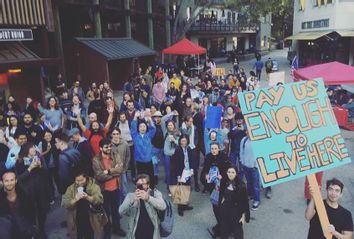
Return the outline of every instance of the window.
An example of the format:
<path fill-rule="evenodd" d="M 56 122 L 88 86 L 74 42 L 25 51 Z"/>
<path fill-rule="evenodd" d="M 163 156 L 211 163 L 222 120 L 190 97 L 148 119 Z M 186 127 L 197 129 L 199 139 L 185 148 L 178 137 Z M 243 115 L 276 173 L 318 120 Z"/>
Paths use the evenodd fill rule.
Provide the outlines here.
<path fill-rule="evenodd" d="M 222 9 L 222 17 L 225 17 L 225 11 L 226 10 Z"/>

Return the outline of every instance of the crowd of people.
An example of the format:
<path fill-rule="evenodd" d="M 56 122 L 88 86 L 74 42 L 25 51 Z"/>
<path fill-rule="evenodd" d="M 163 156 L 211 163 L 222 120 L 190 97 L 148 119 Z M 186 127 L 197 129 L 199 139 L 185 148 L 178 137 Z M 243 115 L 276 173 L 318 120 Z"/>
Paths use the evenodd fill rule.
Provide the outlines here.
<path fill-rule="evenodd" d="M 68 232 L 71 238 L 110 238 L 112 233 L 129 238 L 160 238 L 158 211 L 165 210 L 166 204 L 157 186 L 166 188 L 171 197 L 169 186 L 179 184 L 190 185 L 196 193 L 210 193 L 212 206 L 217 223 L 210 231 L 213 237 L 219 236 L 224 239 L 232 235 L 236 238 L 243 238 L 242 225 L 250 219 L 250 199 L 252 211 L 259 209 L 261 190 L 256 160 L 253 156 L 252 149 L 237 97 L 237 92 L 253 90 L 259 87 L 259 71 L 247 73 L 239 66 L 220 79 L 213 76 L 212 72 L 215 63 L 211 61 L 205 71 L 195 80 L 186 76 L 183 70 L 168 73 L 161 67 L 141 69 L 125 83 L 122 103 L 118 105 L 108 81 L 100 85 L 93 82 L 86 94 L 77 81 L 68 90 L 61 79 L 54 90 L 56 95 L 48 97 L 45 105 L 33 104 L 33 97 L 27 97 L 23 107 L 11 95 L 0 114 L 0 168 L 4 190 L 0 194 L 0 205 L 1 235 L 8 235 L 4 238 L 47 238 L 45 224 L 49 208 L 60 198 L 62 207 L 67 209 L 67 220 Z M 221 107 L 223 113 L 220 128 L 205 128 L 204 124 L 209 106 Z M 178 205 L 177 211 L 179 216 L 194 208 L 190 205 Z M 122 229 L 119 214 L 128 216 L 128 228 Z M 136 184 L 136 191 L 129 193 L 129 182 Z M 271 198 L 271 188 L 266 188 L 266 198 Z M 159 171 L 159 164 L 163 164 L 164 172 Z"/>
<path fill-rule="evenodd" d="M 340 86 L 336 86 L 327 89 L 327 94 L 329 98 L 332 105 L 338 105 L 344 108 L 348 109 L 348 116 L 352 121 L 354 118 L 354 93 L 351 93 L 344 89 Z"/>

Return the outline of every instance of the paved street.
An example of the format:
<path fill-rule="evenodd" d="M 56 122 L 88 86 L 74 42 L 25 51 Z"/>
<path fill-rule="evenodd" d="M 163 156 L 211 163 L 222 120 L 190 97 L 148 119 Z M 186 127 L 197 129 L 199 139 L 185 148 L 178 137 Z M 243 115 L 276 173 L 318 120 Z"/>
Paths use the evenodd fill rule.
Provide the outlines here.
<path fill-rule="evenodd" d="M 303 195 L 304 187 L 304 178 L 287 183 L 278 185 L 273 187 L 273 196 L 271 200 L 261 197 L 261 205 L 258 211 L 251 211 L 251 219 L 250 223 L 244 226 L 245 234 L 245 238 L 256 239 L 260 238 L 265 239 L 297 239 L 307 237 L 308 223 L 304 217 L 304 213 L 306 205 Z M 174 233 L 168 238 L 175 239 L 189 238 L 204 239 L 211 238 L 207 232 L 207 228 L 213 226 L 215 222 L 209 197 L 207 194 L 192 192 L 191 205 L 195 209 L 185 212 L 184 217 L 177 216 L 177 209 L 175 213 Z M 324 177 L 324 181 L 335 176 L 342 180 L 345 184 L 342 205 L 350 210 L 354 214 L 354 180 L 353 175 L 354 167 L 352 162 L 351 164 L 325 172 Z M 56 202 L 48 217 L 48 230 L 49 238 L 54 239 L 58 238 L 62 239 L 66 238 L 66 229 L 62 222 L 65 221 L 65 210 L 58 207 L 59 202 Z M 279 69 L 286 72 L 287 82 L 292 81 L 289 72 L 290 68 L 286 57 L 287 50 L 276 50 L 263 57 L 265 61 L 269 56 L 279 61 Z M 354 133 L 349 131 L 341 130 L 351 156 L 353 158 L 354 146 Z M 251 70 L 254 60 L 240 63 L 241 67 L 244 67 L 247 73 Z M 158 188 L 165 193 L 166 188 L 161 177 Z M 261 84 L 262 88 L 266 85 L 265 78 L 265 72 L 263 72 Z M 224 64 L 217 65 L 220 67 L 231 68 L 231 64 Z M 122 220 L 123 228 L 126 229 L 124 217 Z M 164 168 L 160 167 L 161 171 Z"/>

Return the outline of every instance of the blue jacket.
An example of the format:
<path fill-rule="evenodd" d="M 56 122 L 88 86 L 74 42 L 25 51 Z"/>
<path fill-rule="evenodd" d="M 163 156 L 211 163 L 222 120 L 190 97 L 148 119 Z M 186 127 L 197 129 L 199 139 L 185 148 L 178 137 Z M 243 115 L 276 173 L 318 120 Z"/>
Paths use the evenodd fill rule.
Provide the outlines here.
<path fill-rule="evenodd" d="M 134 118 L 131 125 L 131 130 L 132 138 L 134 142 L 134 157 L 137 162 L 148 163 L 146 162 L 151 162 L 153 154 L 152 152 L 153 146 L 151 142 L 151 141 L 155 134 L 156 130 L 155 126 L 153 124 L 149 125 L 147 132 L 142 136 L 138 133 L 137 126 L 137 122 Z"/>

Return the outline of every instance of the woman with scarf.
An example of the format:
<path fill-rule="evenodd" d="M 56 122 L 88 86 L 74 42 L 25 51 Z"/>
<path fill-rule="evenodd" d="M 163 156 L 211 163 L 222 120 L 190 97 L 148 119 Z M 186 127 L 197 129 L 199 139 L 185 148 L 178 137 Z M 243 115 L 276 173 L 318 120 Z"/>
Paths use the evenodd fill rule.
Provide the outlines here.
<path fill-rule="evenodd" d="M 172 111 L 161 118 L 161 127 L 164 138 L 164 156 L 165 178 L 165 183 L 167 184 L 167 188 L 169 191 L 169 185 L 173 185 L 176 184 L 176 176 L 172 170 L 171 172 L 171 158 L 175 152 L 175 150 L 178 145 L 178 139 L 180 135 L 180 133 L 178 129 L 179 122 L 178 117 L 178 112 L 176 111 Z"/>
<path fill-rule="evenodd" d="M 192 169 L 192 165 L 193 157 L 191 148 L 189 146 L 189 140 L 188 136 L 184 135 L 183 135 L 179 138 L 178 142 L 178 146 L 175 151 L 175 152 L 172 157 L 172 165 L 173 165 L 172 169 L 177 177 L 177 181 L 185 185 L 190 185 L 191 183 L 191 177 L 193 176 L 194 170 Z M 181 217 L 182 216 L 184 215 L 184 211 L 193 209 L 194 208 L 188 205 L 180 205 L 179 203 L 178 208 L 178 213 Z"/>

